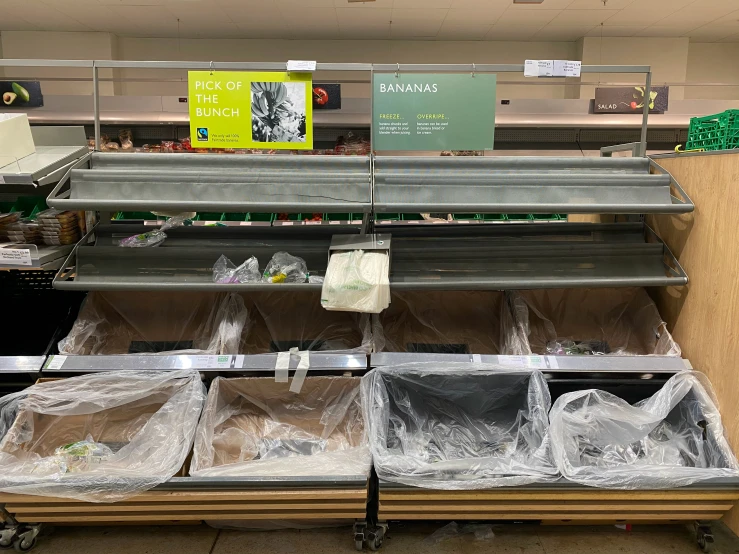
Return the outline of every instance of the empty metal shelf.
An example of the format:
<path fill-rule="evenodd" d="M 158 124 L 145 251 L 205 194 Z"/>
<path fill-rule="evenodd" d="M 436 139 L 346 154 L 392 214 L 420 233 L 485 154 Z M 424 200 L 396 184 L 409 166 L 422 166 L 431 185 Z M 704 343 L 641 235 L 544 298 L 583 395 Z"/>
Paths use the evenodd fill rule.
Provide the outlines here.
<path fill-rule="evenodd" d="M 15 193 L 32 193 L 36 187 L 47 185 L 58 182 L 72 166 L 76 162 L 89 151 L 86 146 L 36 146 L 36 152 L 0 168 L 0 176 L 4 182 L 0 192 Z"/>
<path fill-rule="evenodd" d="M 241 212 L 325 212 L 330 213 L 353 212 L 369 213 L 371 209 L 370 176 L 370 162 L 368 157 L 352 156 L 225 155 L 177 154 L 126 154 L 94 153 L 89 168 L 72 169 L 69 175 L 70 191 L 68 199 L 58 195 L 64 182 L 60 182 L 48 198 L 48 205 L 59 209 L 144 211 L 159 210 Z"/>
<path fill-rule="evenodd" d="M 411 212 L 480 213 L 614 213 L 627 214 L 692 212 L 695 206 L 671 176 L 652 161 L 644 158 L 480 157 L 380 157 L 375 158 L 374 169 L 375 194 L 374 207 L 377 213 Z"/>
<path fill-rule="evenodd" d="M 664 244 L 643 224 L 560 224 L 545 232 L 538 226 L 501 225 L 449 230 L 453 232 L 443 236 L 438 228 L 429 229 L 413 228 L 401 233 L 393 233 L 392 259 L 390 275 L 391 288 L 398 290 L 494 290 L 579 287 L 664 286 L 681 286 L 687 284 L 688 277 Z"/>

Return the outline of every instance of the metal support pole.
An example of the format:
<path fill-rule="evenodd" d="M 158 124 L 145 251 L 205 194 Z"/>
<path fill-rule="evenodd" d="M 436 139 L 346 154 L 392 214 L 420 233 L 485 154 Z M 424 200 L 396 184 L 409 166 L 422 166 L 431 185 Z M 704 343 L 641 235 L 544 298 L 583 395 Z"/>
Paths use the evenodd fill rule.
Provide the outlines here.
<path fill-rule="evenodd" d="M 651 86 L 652 73 L 649 71 L 646 76 L 646 80 L 644 92 L 644 98 L 643 117 L 641 135 L 641 157 L 647 157 L 647 136 L 648 120 Z"/>
<path fill-rule="evenodd" d="M 100 103 L 98 67 L 93 63 L 93 98 L 94 120 L 95 150 L 100 152 L 101 148 L 101 138 L 100 115 Z"/>

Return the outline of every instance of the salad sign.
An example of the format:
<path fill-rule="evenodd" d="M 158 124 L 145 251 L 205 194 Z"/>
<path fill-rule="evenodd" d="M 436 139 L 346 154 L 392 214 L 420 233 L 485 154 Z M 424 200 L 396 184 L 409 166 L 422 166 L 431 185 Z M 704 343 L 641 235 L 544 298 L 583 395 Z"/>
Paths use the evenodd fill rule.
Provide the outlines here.
<path fill-rule="evenodd" d="M 492 150 L 494 139 L 496 93 L 496 76 L 491 74 L 405 74 L 401 73 L 374 74 L 373 98 L 373 134 L 372 145 L 374 150 Z"/>
<path fill-rule="evenodd" d="M 310 74 L 266 72 L 193 71 L 188 73 L 189 106 L 191 139 L 193 148 L 256 148 L 279 149 L 313 149 L 312 98 L 311 78 Z"/>
<path fill-rule="evenodd" d="M 594 113 L 609 113 L 626 114 L 630 113 L 643 114 L 645 87 L 641 86 L 623 87 L 596 88 L 595 92 Z M 668 108 L 669 87 L 651 87 L 648 101 L 649 105 L 649 113 L 664 113 Z"/>

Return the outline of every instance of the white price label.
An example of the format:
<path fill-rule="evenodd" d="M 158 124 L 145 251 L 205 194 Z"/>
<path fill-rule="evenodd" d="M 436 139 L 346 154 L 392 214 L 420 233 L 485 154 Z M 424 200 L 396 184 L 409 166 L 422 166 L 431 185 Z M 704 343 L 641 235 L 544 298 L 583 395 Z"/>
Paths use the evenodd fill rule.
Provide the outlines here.
<path fill-rule="evenodd" d="M 480 363 L 482 362 L 481 355 L 479 354 L 472 354 L 472 362 L 475 363 Z"/>
<path fill-rule="evenodd" d="M 230 368 L 232 359 L 231 355 L 211 356 L 204 355 L 204 356 L 195 356 L 195 369 L 219 369 Z"/>
<path fill-rule="evenodd" d="M 541 356 L 498 356 L 498 363 L 503 366 L 510 367 L 533 369 L 547 369 L 547 364 L 545 358 Z"/>
<path fill-rule="evenodd" d="M 51 357 L 51 358 L 46 367 L 46 369 L 53 370 L 60 370 L 62 367 L 67 357 L 68 356 L 62 355 L 55 355 Z"/>
<path fill-rule="evenodd" d="M 5 181 L 3 176 L 1 174 L 0 176 L 0 184 L 5 184 Z"/>
<path fill-rule="evenodd" d="M 341 221 L 329 221 L 329 224 L 332 225 L 338 225 L 342 223 Z"/>
<path fill-rule="evenodd" d="M 251 226 L 252 222 L 250 221 L 246 221 L 244 222 L 240 222 L 240 226 Z"/>
<path fill-rule="evenodd" d="M 316 71 L 317 63 L 316 61 L 298 60 L 289 60 L 287 63 L 287 72 L 312 72 Z"/>
<path fill-rule="evenodd" d="M 4 248 L 0 250 L 0 264 L 5 265 L 15 265 L 32 266 L 32 261 L 30 249 L 16 249 Z"/>
<path fill-rule="evenodd" d="M 539 75 L 538 64 L 538 60 L 525 60 L 524 75 L 526 77 L 538 77 Z"/>
<path fill-rule="evenodd" d="M 560 60 L 554 60 L 553 75 L 555 77 L 580 77 L 582 62 L 578 61 Z"/>
<path fill-rule="evenodd" d="M 538 60 L 538 77 L 549 77 L 553 76 L 554 60 Z"/>

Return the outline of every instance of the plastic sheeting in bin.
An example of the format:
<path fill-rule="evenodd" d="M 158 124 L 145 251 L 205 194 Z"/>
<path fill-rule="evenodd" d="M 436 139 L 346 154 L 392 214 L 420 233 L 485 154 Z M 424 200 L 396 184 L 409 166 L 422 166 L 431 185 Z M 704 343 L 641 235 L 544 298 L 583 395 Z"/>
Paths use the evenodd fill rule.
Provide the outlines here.
<path fill-rule="evenodd" d="M 447 291 L 404 291 L 392 293 L 392 300 L 389 308 L 377 316 L 373 316 L 373 332 L 376 351 L 466 354 L 521 355 L 527 353 L 526 346 L 515 329 L 512 315 L 503 292 Z"/>
<path fill-rule="evenodd" d="M 194 476 L 307 476 L 369 476 L 371 462 L 360 401 L 360 379 L 353 377 L 307 377 L 300 393 L 291 393 L 287 383 L 280 383 L 271 378 L 219 378 L 213 381 L 197 432 L 190 474 Z"/>
<path fill-rule="evenodd" d="M 372 347 L 372 338 L 370 318 L 369 314 L 362 314 L 346 312 L 328 312 L 320 306 L 320 291 L 298 292 L 275 291 L 251 295 L 242 295 L 253 324 L 251 328 L 243 333 L 237 350 L 223 353 L 227 354 L 256 354 L 287 351 L 294 347 L 300 350 L 344 352 L 369 352 Z"/>
<path fill-rule="evenodd" d="M 604 288 L 600 289 L 557 289 L 514 291 L 509 293 L 516 323 L 528 354 L 566 355 L 571 354 L 646 355 L 681 356 L 681 350 L 668 331 L 654 303 L 643 288 Z"/>
<path fill-rule="evenodd" d="M 658 489 L 679 487 L 715 478 L 739 478 L 739 464 L 725 438 L 719 412 L 706 378 L 692 370 L 674 375 L 654 396 L 633 405 L 614 395 L 598 390 L 588 390 L 566 393 L 555 402 L 550 414 L 550 433 L 554 459 L 563 476 L 574 482 L 597 487 L 621 489 Z"/>
<path fill-rule="evenodd" d="M 380 479 L 423 488 L 451 490 L 466 489 L 485 489 L 556 480 L 558 473 L 552 462 L 549 446 L 547 413 L 550 407 L 550 397 L 543 374 L 535 370 L 503 369 L 492 365 L 461 363 L 416 363 L 376 368 L 362 378 L 362 403 L 368 426 L 374 466 Z"/>
<path fill-rule="evenodd" d="M 229 354 L 236 353 L 241 336 L 250 328 L 250 316 L 241 296 L 231 293 L 155 292 L 149 293 L 120 292 L 90 292 L 87 297 L 69 334 L 59 344 L 60 354 L 106 355 L 174 352 L 189 353 Z"/>
<path fill-rule="evenodd" d="M 205 388 L 197 371 L 184 370 L 168 372 L 124 371 L 99 373 L 40 383 L 0 399 L 0 492 L 58 497 L 94 502 L 115 502 L 134 496 L 170 479 L 181 469 L 191 449 L 199 417 L 206 397 Z"/>

